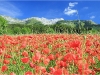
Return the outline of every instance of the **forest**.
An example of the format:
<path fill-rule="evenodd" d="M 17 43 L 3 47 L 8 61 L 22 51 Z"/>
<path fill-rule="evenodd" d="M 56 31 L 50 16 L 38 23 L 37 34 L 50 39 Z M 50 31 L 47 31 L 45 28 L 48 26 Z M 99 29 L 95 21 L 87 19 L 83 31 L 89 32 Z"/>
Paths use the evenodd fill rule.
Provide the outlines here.
<path fill-rule="evenodd" d="M 15 35 L 16 34 L 37 34 L 52 33 L 59 33 L 57 34 L 62 33 L 66 33 L 71 34 L 75 33 L 80 34 L 86 34 L 90 33 L 95 34 L 100 33 L 100 25 L 93 22 L 94 21 L 88 20 L 63 20 L 59 21 L 54 24 L 50 25 L 45 25 L 41 22 L 35 19 L 31 19 L 27 21 L 23 24 L 18 23 L 14 24 L 9 24 L 7 21 L 7 20 L 0 16 L 0 32 L 1 36 L 3 34 Z"/>

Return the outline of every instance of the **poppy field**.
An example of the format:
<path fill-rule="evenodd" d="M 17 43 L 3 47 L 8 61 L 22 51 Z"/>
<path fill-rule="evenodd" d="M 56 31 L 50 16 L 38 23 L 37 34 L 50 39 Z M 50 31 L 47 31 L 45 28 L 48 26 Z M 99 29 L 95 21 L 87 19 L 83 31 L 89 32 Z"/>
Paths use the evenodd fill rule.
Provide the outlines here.
<path fill-rule="evenodd" d="M 72 34 L 33 34 L 29 35 L 18 35 L 14 36 L 4 35 L 0 36 L 0 75 L 100 75 L 100 35 L 96 35 L 88 34 L 84 35 Z"/>

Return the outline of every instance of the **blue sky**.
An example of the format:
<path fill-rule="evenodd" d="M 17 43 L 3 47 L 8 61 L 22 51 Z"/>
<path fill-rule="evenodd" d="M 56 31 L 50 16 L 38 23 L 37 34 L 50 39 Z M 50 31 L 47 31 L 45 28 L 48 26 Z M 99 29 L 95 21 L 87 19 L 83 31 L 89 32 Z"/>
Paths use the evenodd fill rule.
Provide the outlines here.
<path fill-rule="evenodd" d="M 34 1 L 23 0 L 23 1 L 18 0 L 20 1 L 16 0 L 17 1 L 11 0 L 13 1 L 9 0 L 5 0 L 7 1 L 1 0 L 0 1 L 0 15 L 5 15 L 20 19 L 23 19 L 31 17 L 41 17 L 39 18 L 43 17 L 49 19 L 60 18 L 64 18 L 66 20 L 76 20 L 78 19 L 77 14 L 79 15 L 81 20 L 93 20 L 95 22 L 100 24 L 100 1 L 91 1 L 93 0 L 87 1 L 87 0 L 85 1 L 81 0 L 83 1 L 78 0 L 64 1 L 58 0 L 60 1 L 54 0 L 56 1 L 51 0 L 47 1 L 46 0 L 42 1 L 40 0 L 36 1 L 32 0 Z"/>

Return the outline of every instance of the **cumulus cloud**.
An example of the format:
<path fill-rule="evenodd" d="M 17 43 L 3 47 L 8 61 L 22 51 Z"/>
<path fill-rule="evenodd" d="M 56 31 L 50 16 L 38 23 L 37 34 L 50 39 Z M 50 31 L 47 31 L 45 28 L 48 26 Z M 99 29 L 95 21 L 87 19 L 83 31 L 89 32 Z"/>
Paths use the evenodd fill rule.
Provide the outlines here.
<path fill-rule="evenodd" d="M 71 3 L 70 1 L 69 6 L 69 7 L 73 7 L 77 4 L 79 3 L 77 2 Z"/>
<path fill-rule="evenodd" d="M 0 15 L 5 15 L 13 17 L 17 17 L 22 15 L 21 11 L 19 10 L 21 9 L 19 9 L 15 6 L 9 2 L 5 1 L 0 1 Z"/>
<path fill-rule="evenodd" d="M 95 17 L 96 16 L 91 16 L 90 19 L 94 19 Z"/>
<path fill-rule="evenodd" d="M 74 6 L 78 4 L 78 2 L 74 2 L 72 3 L 70 2 L 68 7 L 66 9 L 65 7 L 64 14 L 69 15 L 67 16 L 74 15 L 76 13 L 77 13 L 79 12 L 75 9 L 71 9 L 74 7 L 76 7 Z"/>

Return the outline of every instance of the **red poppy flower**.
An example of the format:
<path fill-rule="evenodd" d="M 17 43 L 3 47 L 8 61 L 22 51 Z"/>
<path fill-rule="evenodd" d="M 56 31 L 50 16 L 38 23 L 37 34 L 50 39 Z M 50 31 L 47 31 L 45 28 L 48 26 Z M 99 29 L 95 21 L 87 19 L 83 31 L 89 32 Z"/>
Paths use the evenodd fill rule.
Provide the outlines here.
<path fill-rule="evenodd" d="M 24 63 L 28 63 L 29 62 L 29 58 L 27 57 L 23 57 L 25 58 L 21 58 L 21 61 Z"/>
<path fill-rule="evenodd" d="M 92 44 L 93 43 L 89 40 L 86 40 L 86 46 L 91 46 Z"/>
<path fill-rule="evenodd" d="M 3 63 L 5 64 L 9 64 L 11 62 L 7 59 L 4 59 Z"/>
<path fill-rule="evenodd" d="M 17 75 L 13 72 L 11 72 L 10 75 Z"/>
<path fill-rule="evenodd" d="M 27 44 L 25 40 L 23 43 L 22 41 L 20 48 L 25 48 Z"/>
<path fill-rule="evenodd" d="M 47 57 L 51 60 L 54 60 L 54 56 L 55 55 L 51 54 Z"/>
<path fill-rule="evenodd" d="M 48 65 L 50 60 L 51 59 L 47 58 L 43 60 L 44 64 L 47 65 Z"/>
<path fill-rule="evenodd" d="M 33 56 L 33 59 L 38 60 L 41 58 L 41 54 L 42 53 L 38 52 L 34 54 L 36 55 Z"/>
<path fill-rule="evenodd" d="M 41 67 L 41 72 L 44 73 L 46 72 L 46 68 L 45 67 Z"/>
<path fill-rule="evenodd" d="M 6 54 L 5 53 L 4 58 L 11 58 L 11 55 L 10 54 Z"/>
<path fill-rule="evenodd" d="M 60 66 L 62 67 L 66 67 L 67 66 L 66 62 L 62 61 L 60 61 Z"/>
<path fill-rule="evenodd" d="M 27 57 L 28 56 L 28 52 L 27 51 L 23 51 L 25 52 L 22 52 L 22 56 Z"/>
<path fill-rule="evenodd" d="M 55 75 L 62 75 L 62 69 L 59 69 L 57 70 L 52 74 Z"/>
<path fill-rule="evenodd" d="M 27 73 L 26 71 L 24 75 L 33 75 L 31 71 L 27 71 Z"/>
<path fill-rule="evenodd" d="M 64 57 L 64 61 L 72 61 L 76 59 L 75 54 L 69 53 L 67 53 Z"/>
<path fill-rule="evenodd" d="M 1 67 L 1 71 L 3 72 L 9 69 L 8 68 L 5 64 L 4 66 Z"/>
<path fill-rule="evenodd" d="M 71 48 L 73 48 L 80 47 L 81 43 L 79 40 L 76 40 L 72 41 L 68 43 Z"/>
<path fill-rule="evenodd" d="M 50 72 L 51 74 L 55 72 L 55 69 L 52 67 L 48 68 L 50 69 Z"/>
<path fill-rule="evenodd" d="M 50 52 L 49 48 L 45 48 L 43 51 L 44 54 L 48 54 Z"/>
<path fill-rule="evenodd" d="M 35 66 L 31 61 L 29 64 L 31 68 L 34 68 Z"/>

